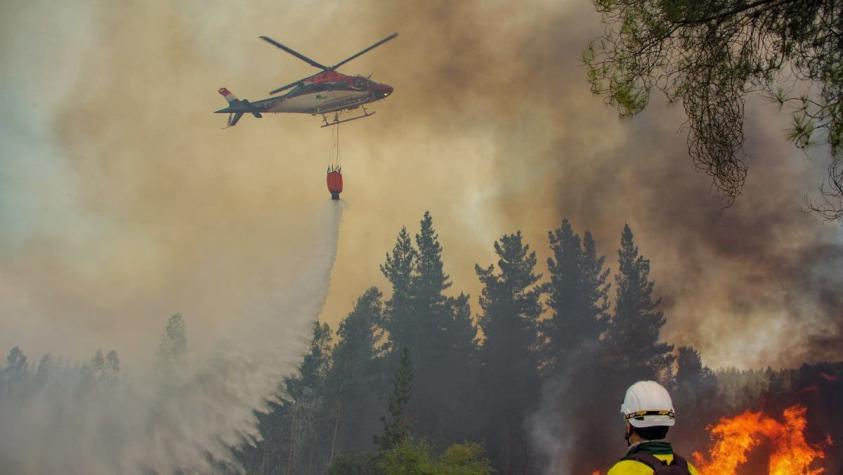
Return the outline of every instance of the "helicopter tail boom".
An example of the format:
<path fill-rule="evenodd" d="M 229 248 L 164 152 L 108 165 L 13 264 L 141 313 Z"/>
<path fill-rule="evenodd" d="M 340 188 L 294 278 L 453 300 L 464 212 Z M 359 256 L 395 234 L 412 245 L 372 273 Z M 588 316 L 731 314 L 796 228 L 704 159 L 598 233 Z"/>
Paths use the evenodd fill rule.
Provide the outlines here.
<path fill-rule="evenodd" d="M 261 110 L 253 105 L 247 99 L 240 100 L 224 87 L 217 91 L 225 98 L 229 105 L 229 107 L 216 111 L 218 113 L 229 113 L 228 123 L 228 127 L 235 126 L 244 113 L 250 113 L 257 118 L 262 118 Z"/>

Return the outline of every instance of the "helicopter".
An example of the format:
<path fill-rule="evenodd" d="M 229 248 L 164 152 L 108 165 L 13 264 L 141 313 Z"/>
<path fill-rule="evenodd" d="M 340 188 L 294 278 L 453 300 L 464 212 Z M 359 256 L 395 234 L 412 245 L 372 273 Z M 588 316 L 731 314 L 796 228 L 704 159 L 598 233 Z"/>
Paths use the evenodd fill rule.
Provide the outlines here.
<path fill-rule="evenodd" d="M 265 113 L 303 113 L 322 116 L 322 128 L 368 117 L 375 114 L 365 108 L 367 104 L 384 99 L 394 92 L 391 86 L 372 81 L 370 77 L 350 76 L 337 72 L 337 68 L 383 44 L 397 37 L 399 33 L 394 33 L 332 66 L 326 66 L 266 36 L 260 36 L 259 38 L 320 70 L 312 75 L 277 88 L 268 93 L 272 95 L 289 90 L 283 95 L 252 101 L 245 99 L 239 99 L 224 87 L 218 91 L 228 102 L 229 106 L 214 112 L 229 114 L 226 128 L 235 126 L 244 114 L 250 114 L 259 119 Z M 362 114 L 349 118 L 341 118 L 341 113 L 358 108 L 362 109 Z M 332 115 L 332 120 L 327 116 Z"/>

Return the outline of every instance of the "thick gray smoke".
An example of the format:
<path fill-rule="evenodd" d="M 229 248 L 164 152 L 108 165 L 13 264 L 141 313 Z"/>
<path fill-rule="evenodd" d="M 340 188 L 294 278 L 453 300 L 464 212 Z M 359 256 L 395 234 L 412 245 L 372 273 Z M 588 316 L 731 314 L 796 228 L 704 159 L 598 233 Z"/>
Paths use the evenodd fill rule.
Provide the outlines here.
<path fill-rule="evenodd" d="M 328 290 L 331 270 L 335 256 L 342 205 L 334 201 L 314 211 L 315 220 L 308 229 L 306 243 L 298 246 L 295 259 L 287 263 L 288 272 L 273 296 L 264 298 L 265 311 L 239 316 L 236 327 L 229 329 L 228 336 L 210 351 L 190 357 L 187 366 L 172 372 L 155 371 L 122 375 L 117 383 L 90 385 L 83 372 L 68 368 L 57 368 L 44 374 L 45 381 L 37 382 L 38 390 L 4 394 L 0 401 L 0 472 L 25 475 L 50 473 L 99 474 L 173 473 L 177 470 L 208 472 L 215 471 L 211 462 L 235 466 L 228 448 L 243 440 L 257 437 L 254 411 L 263 408 L 268 400 L 276 396 L 277 384 L 299 358 L 306 342 L 307 328 L 320 311 Z M 187 326 L 189 339 L 190 320 L 188 315 Z"/>
<path fill-rule="evenodd" d="M 714 191 L 709 177 L 695 170 L 687 153 L 684 111 L 655 93 L 645 112 L 625 122 L 589 90 L 581 55 L 589 42 L 602 34 L 600 16 L 589 1 L 519 2 L 467 0 L 456 5 L 440 1 L 402 3 L 379 14 L 381 28 L 401 31 L 394 49 L 381 51 L 377 58 L 388 57 L 397 92 L 390 100 L 413 109 L 401 118 L 415 134 L 434 138 L 444 151 L 433 163 L 447 163 L 449 177 L 466 168 L 472 173 L 448 195 L 450 207 L 430 205 L 435 218 L 454 208 L 468 209 L 470 217 L 441 224 L 446 261 L 457 286 L 475 278 L 469 273 L 479 251 L 451 250 L 480 234 L 487 238 L 475 247 L 486 250 L 498 235 L 520 229 L 543 261 L 547 246 L 546 234 L 567 217 L 578 231 L 591 230 L 610 267 L 616 268 L 616 250 L 624 223 L 630 224 L 643 254 L 652 260 L 654 281 L 668 319 L 662 335 L 671 342 L 695 346 L 709 366 L 779 367 L 842 357 L 841 313 L 831 297 L 841 289 L 841 228 L 805 211 L 805 200 L 814 197 L 830 157 L 824 148 L 811 149 L 808 157 L 784 139 L 790 115 L 755 95 L 747 101 L 745 153 L 750 170 L 745 191 L 732 206 Z M 473 161 L 474 153 L 456 148 L 467 137 L 482 160 Z M 448 231 L 462 223 L 471 231 Z M 472 198 L 460 201 L 462 190 Z"/>

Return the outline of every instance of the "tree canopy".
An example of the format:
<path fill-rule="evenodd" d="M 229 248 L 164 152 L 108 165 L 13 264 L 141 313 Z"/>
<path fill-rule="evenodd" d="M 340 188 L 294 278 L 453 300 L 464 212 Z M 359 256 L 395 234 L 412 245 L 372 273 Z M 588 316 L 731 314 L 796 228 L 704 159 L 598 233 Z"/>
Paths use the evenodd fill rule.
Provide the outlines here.
<path fill-rule="evenodd" d="M 821 187 L 824 202 L 811 204 L 814 209 L 830 219 L 843 219 L 843 165 L 841 161 L 843 133 L 843 60 L 843 2 L 839 0 L 721 0 L 700 2 L 693 0 L 592 0 L 606 27 L 604 35 L 592 42 L 583 55 L 593 92 L 601 95 L 624 116 L 633 116 L 645 108 L 653 89 L 662 91 L 670 101 L 681 101 L 687 115 L 689 128 L 688 149 L 695 165 L 712 176 L 716 185 L 731 199 L 741 192 L 747 171 L 742 152 L 745 95 L 752 92 L 760 92 L 791 108 L 794 120 L 788 137 L 797 147 L 804 148 L 818 141 L 828 143 L 832 156 L 827 183 Z"/>
<path fill-rule="evenodd" d="M 617 260 L 610 271 L 589 230 L 578 231 L 564 218 L 542 250 L 536 252 L 519 231 L 504 235 L 493 245 L 494 263 L 474 266 L 481 287 L 474 314 L 467 295 L 457 290 L 445 293 L 449 281 L 443 248 L 427 213 L 414 237 L 403 228 L 383 268 L 393 292 L 388 301 L 377 287 L 366 288 L 333 332 L 327 323 L 312 322 L 309 344 L 293 369 L 285 359 L 260 363 L 282 365 L 286 376 L 278 378 L 276 390 L 255 412 L 259 435 L 245 434 L 230 447 L 236 462 L 207 453 L 213 474 L 301 475 L 490 474 L 591 473 L 611 465 L 622 452 L 623 419 L 617 410 L 626 388 L 637 379 L 656 379 L 669 388 L 679 421 L 670 434 L 682 453 L 705 449 L 711 437 L 706 428 L 721 417 L 759 408 L 777 413 L 797 402 L 805 405 L 810 417 L 805 436 L 812 441 L 843 439 L 843 412 L 835 410 L 843 394 L 843 362 L 810 364 L 794 370 L 709 370 L 695 347 L 668 344 L 661 331 L 669 316 L 662 311 L 649 260 L 626 225 L 620 236 Z M 31 359 L 18 347 L 12 347 L 0 364 L 0 419 L 13 439 L 44 401 L 56 410 L 58 425 L 66 414 L 89 414 L 79 408 L 107 408 L 127 394 L 133 379 L 119 376 L 123 365 L 115 351 L 96 350 L 91 358 L 76 363 L 49 355 Z M 174 394 L 196 381 L 187 362 L 202 362 L 196 353 L 187 358 L 186 320 L 177 313 L 168 320 L 157 348 L 160 404 L 179 404 Z M 85 430 L 93 430 L 95 447 L 112 447 L 114 431 L 109 423 L 96 429 L 81 419 Z M 0 465 L 12 473 L 24 473 L 25 461 L 15 453 L 0 451 Z M 822 465 L 828 473 L 841 473 L 843 454 L 829 449 Z M 743 472 L 763 473 L 763 457 L 752 457 Z M 191 465 L 175 473 L 194 473 Z M 546 252 L 545 267 L 536 256 Z"/>

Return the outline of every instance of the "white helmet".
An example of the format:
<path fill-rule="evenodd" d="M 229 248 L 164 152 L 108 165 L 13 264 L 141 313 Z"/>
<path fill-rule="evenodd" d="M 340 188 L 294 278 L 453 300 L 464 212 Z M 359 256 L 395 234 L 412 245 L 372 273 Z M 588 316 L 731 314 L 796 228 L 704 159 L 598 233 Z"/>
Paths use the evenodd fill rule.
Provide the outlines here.
<path fill-rule="evenodd" d="M 626 420 L 634 427 L 673 426 L 675 422 L 675 413 L 671 398 L 667 390 L 661 385 L 654 381 L 638 381 L 628 388 L 621 408 L 621 412 Z"/>

